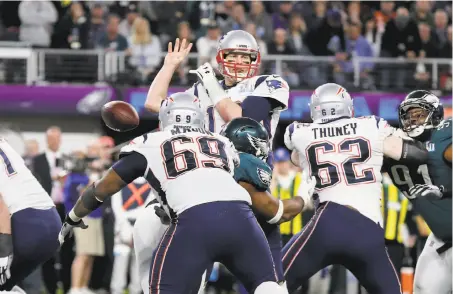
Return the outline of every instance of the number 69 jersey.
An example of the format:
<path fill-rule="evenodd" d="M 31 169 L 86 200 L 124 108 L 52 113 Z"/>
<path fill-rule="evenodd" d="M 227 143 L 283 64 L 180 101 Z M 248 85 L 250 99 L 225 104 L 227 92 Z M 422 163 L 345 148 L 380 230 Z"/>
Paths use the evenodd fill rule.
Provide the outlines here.
<path fill-rule="evenodd" d="M 342 118 L 326 123 L 314 123 L 310 124 L 294 123 L 288 126 L 285 135 L 285 143 L 288 149 L 297 151 L 302 169 L 309 171 L 310 175 L 315 177 L 317 182 L 315 190 L 319 197 L 320 202 L 331 201 L 343 205 L 351 206 L 375 222 L 382 223 L 380 207 L 381 185 L 382 176 L 381 169 L 383 162 L 383 153 L 384 139 L 393 133 L 394 129 L 384 120 L 374 116 L 369 117 L 347 118 Z"/>
<path fill-rule="evenodd" d="M 239 164 L 239 157 L 231 142 L 225 137 L 200 129 L 195 129 L 185 126 L 174 126 L 170 129 L 147 134 L 136 138 L 128 145 L 121 149 L 120 156 L 135 152 L 140 153 L 147 160 L 147 170 L 143 176 L 158 194 L 158 201 L 169 209 L 170 215 L 179 214 L 189 208 L 200 204 L 217 201 L 245 201 L 251 204 L 251 199 L 247 191 L 237 184 L 233 177 L 235 164 Z"/>

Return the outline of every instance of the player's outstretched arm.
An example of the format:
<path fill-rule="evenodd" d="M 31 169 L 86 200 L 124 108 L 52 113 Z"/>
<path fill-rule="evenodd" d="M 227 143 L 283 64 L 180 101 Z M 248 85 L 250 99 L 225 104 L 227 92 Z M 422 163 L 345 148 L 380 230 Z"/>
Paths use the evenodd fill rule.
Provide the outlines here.
<path fill-rule="evenodd" d="M 405 139 L 392 135 L 390 135 L 384 139 L 384 146 L 383 151 L 384 155 L 393 159 L 399 161 L 403 163 L 424 164 L 428 161 L 428 152 L 424 145 L 420 142 L 415 140 L 411 140 Z"/>
<path fill-rule="evenodd" d="M 252 206 L 261 214 L 269 218 L 268 222 L 272 224 L 278 223 L 282 223 L 290 220 L 294 217 L 301 212 L 304 206 L 304 200 L 300 197 L 294 197 L 296 198 L 281 201 L 273 197 L 269 192 L 265 191 L 258 191 L 255 186 L 251 184 L 246 182 L 240 181 L 239 184 L 248 191 L 252 200 Z"/>
<path fill-rule="evenodd" d="M 165 58 L 163 67 L 161 68 L 150 86 L 145 104 L 146 109 L 152 112 L 158 113 L 160 109 L 161 102 L 167 98 L 169 86 L 174 73 L 181 63 L 188 55 L 192 47 L 192 43 L 186 44 L 186 39 L 183 39 L 181 43 L 178 37 L 175 42 L 174 49 L 172 42 L 169 42 L 168 47 L 168 52 Z"/>

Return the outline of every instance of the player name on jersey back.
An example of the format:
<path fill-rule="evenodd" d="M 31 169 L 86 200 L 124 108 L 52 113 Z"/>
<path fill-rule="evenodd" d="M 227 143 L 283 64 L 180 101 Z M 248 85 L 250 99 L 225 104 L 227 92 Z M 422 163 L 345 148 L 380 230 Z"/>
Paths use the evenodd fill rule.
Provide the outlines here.
<path fill-rule="evenodd" d="M 152 133 L 136 138 L 128 145 L 122 148 L 121 153 L 126 154 L 132 152 L 138 152 L 146 158 L 148 168 L 144 176 L 159 196 L 158 200 L 177 215 L 189 208 L 200 204 L 217 201 L 243 201 L 251 203 L 250 195 L 234 180 L 233 176 L 235 165 L 235 160 L 238 160 L 238 155 L 231 142 L 226 138 L 208 131 L 188 126 L 174 126 L 166 130 Z"/>
<path fill-rule="evenodd" d="M 319 196 L 320 202 L 332 201 L 344 205 L 351 206 L 374 221 L 381 223 L 380 201 L 381 191 L 381 170 L 383 159 L 383 140 L 395 130 L 384 120 L 371 115 L 370 117 L 342 118 L 325 123 L 314 123 L 310 124 L 294 123 L 287 128 L 285 135 L 285 145 L 292 150 L 297 150 L 302 168 L 309 171 L 311 175 L 317 179 L 316 192 Z"/>
<path fill-rule="evenodd" d="M 314 139 L 318 139 L 336 137 L 341 136 L 356 135 L 357 133 L 357 123 L 353 122 L 354 123 L 348 123 L 344 125 L 340 126 L 331 127 L 326 125 L 326 126 L 313 127 L 312 130 L 314 138 Z"/>

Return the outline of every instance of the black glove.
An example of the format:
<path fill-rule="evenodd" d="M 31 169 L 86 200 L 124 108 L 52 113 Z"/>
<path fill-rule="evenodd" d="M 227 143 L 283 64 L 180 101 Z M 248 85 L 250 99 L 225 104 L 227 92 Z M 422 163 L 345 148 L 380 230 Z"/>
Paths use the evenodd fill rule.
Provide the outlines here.
<path fill-rule="evenodd" d="M 162 224 L 169 225 L 170 223 L 170 218 L 167 214 L 163 207 L 159 206 L 155 205 L 157 206 L 154 206 L 155 213 L 160 219 L 162 223 Z"/>

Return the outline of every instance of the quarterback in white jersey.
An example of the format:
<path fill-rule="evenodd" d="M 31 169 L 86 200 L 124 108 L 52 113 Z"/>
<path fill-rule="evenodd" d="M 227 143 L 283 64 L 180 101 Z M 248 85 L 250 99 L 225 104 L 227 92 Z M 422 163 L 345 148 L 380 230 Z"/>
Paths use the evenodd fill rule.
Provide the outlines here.
<path fill-rule="evenodd" d="M 315 215 L 302 232 L 294 236 L 283 248 L 283 265 L 289 293 L 298 288 L 301 281 L 306 280 L 319 270 L 330 264 L 342 264 L 354 274 L 369 293 L 393 294 L 401 292 L 398 277 L 387 254 L 384 241 L 380 208 L 381 182 L 382 178 L 380 172 L 383 162 L 383 157 L 387 156 L 400 161 L 422 161 L 427 159 L 427 150 L 413 141 L 406 141 L 393 135 L 394 129 L 384 120 L 374 116 L 353 118 L 353 102 L 348 92 L 339 85 L 330 83 L 320 86 L 312 94 L 310 106 L 313 124 L 293 123 L 287 129 L 285 135 L 285 144 L 293 153 L 295 162 L 317 180 L 315 191 L 319 197 L 319 203 Z"/>
<path fill-rule="evenodd" d="M 238 156 L 229 140 L 204 129 L 204 114 L 198 98 L 188 93 L 177 93 L 168 98 L 162 105 L 159 116 L 162 131 L 141 136 L 122 149 L 120 159 L 106 174 L 103 178 L 85 190 L 75 206 L 67 216 L 60 233 L 60 240 L 64 240 L 75 227 L 85 227 L 82 218 L 101 205 L 103 200 L 113 194 L 138 177 L 143 176 L 158 193 L 159 202 L 166 208 L 171 218 L 171 222 L 154 253 L 150 271 L 150 294 L 189 293 L 198 290 L 203 272 L 216 261 L 221 262 L 244 283 L 248 291 L 258 294 L 277 293 L 285 293 L 277 283 L 277 276 L 269 247 L 250 207 L 251 199 L 247 191 L 237 184 L 232 176 Z"/>
<path fill-rule="evenodd" d="M 25 164 L 21 157 L 4 139 L 0 138 L 0 167 L 0 187 L 2 219 L 0 219 L 0 291 L 10 290 L 19 282 L 29 275 L 33 270 L 53 256 L 58 248 L 57 238 L 61 221 L 59 216 L 51 199 Z"/>
<path fill-rule="evenodd" d="M 210 131 L 218 133 L 226 123 L 237 117 L 249 117 L 263 124 L 270 135 L 273 137 L 278 123 L 281 111 L 287 109 L 289 97 L 289 87 L 286 81 L 277 75 L 261 75 L 257 76 L 261 60 L 259 47 L 254 37 L 245 31 L 235 30 L 227 33 L 219 41 L 216 58 L 219 65 L 218 69 L 224 78 L 222 81 L 218 81 L 210 64 L 207 63 L 190 72 L 198 75 L 199 81 L 186 91 L 200 98 L 202 106 L 206 109 L 205 124 Z M 186 45 L 186 39 L 181 42 L 177 38 L 174 49 L 170 41 L 168 48 L 168 52 L 163 66 L 154 80 L 150 88 L 145 106 L 150 112 L 159 112 L 161 102 L 166 99 L 169 85 L 174 72 L 189 52 L 192 44 Z"/>

